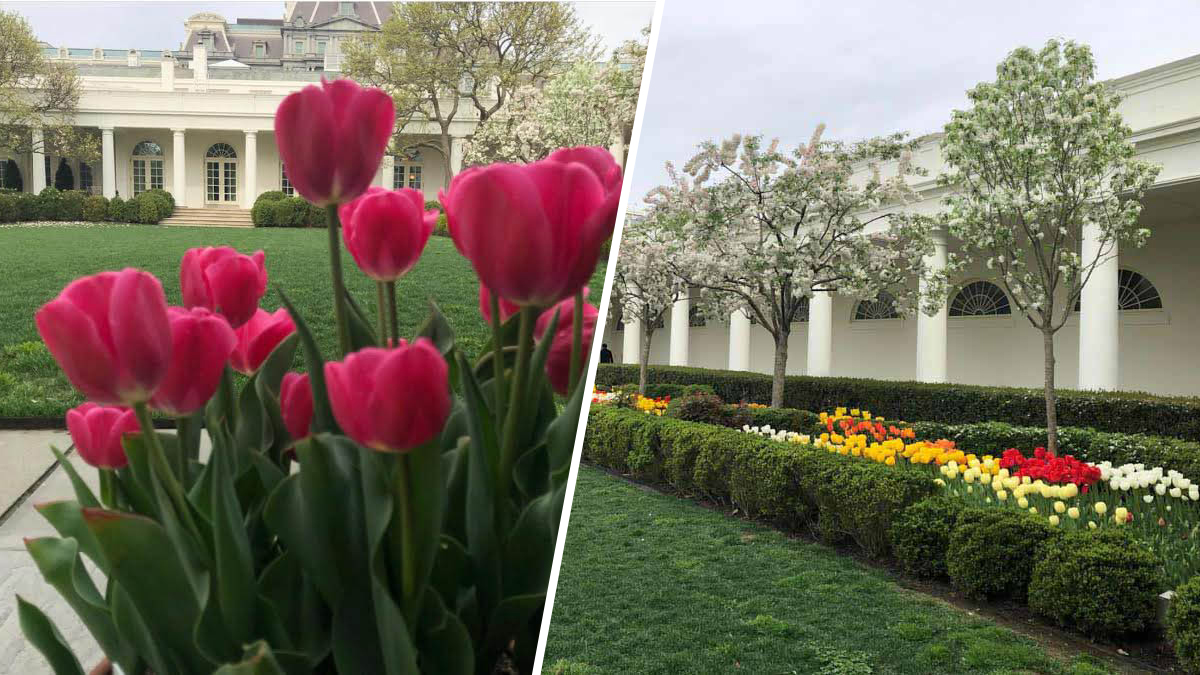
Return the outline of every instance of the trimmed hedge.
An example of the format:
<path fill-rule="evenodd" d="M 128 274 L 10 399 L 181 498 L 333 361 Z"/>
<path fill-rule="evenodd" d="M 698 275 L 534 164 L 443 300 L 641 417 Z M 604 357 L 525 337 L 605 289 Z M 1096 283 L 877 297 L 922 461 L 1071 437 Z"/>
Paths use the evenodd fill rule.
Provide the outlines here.
<path fill-rule="evenodd" d="M 326 210 L 316 207 L 300 197 L 289 197 L 278 191 L 270 191 L 262 194 L 257 198 L 251 210 L 252 222 L 258 227 L 327 227 Z"/>
<path fill-rule="evenodd" d="M 274 226 L 274 204 L 287 196 L 281 191 L 268 191 L 259 195 L 256 199 L 251 210 L 251 217 L 253 224 L 257 227 L 270 226 Z"/>
<path fill-rule="evenodd" d="M 88 197 L 84 201 L 82 211 L 82 219 L 86 221 L 95 222 L 102 222 L 108 220 L 108 214 L 109 200 L 101 195 L 93 195 Z"/>
<path fill-rule="evenodd" d="M 61 190 L 48 186 L 37 195 L 0 190 L 0 222 L 19 222 L 34 221 L 101 222 L 106 221 L 131 223 L 157 224 L 174 211 L 174 199 L 168 192 L 156 189 L 145 192 L 130 200 L 124 200 L 118 196 L 111 200 L 79 190 Z"/>
<path fill-rule="evenodd" d="M 936 494 L 906 508 L 894 522 L 892 528 L 892 539 L 897 558 L 905 572 L 916 577 L 932 579 L 947 577 L 946 558 L 951 534 L 960 514 L 968 508 L 963 500 L 948 495 Z"/>
<path fill-rule="evenodd" d="M 931 421 L 952 424 L 997 421 L 1020 426 L 1045 426 L 1044 398 L 1040 389 L 1027 389 L 827 377 L 790 376 L 785 379 L 784 402 L 787 407 L 811 410 L 832 410 L 835 406 L 865 407 L 876 414 L 895 419 Z M 1192 397 L 1163 397 L 1142 393 L 1063 390 L 1058 391 L 1057 418 L 1061 426 L 1094 428 L 1102 431 L 1159 434 L 1200 441 L 1200 399 Z M 724 401 L 770 401 L 771 376 L 757 373 L 671 366 L 655 366 L 648 368 L 648 383 L 709 384 Z M 597 385 L 613 385 L 637 381 L 637 365 L 604 364 L 597 370 Z"/>
<path fill-rule="evenodd" d="M 947 572 L 953 586 L 971 597 L 999 598 L 1004 597 L 1025 602 L 1034 566 L 1039 559 L 1040 548 L 1044 543 L 1061 537 L 1061 531 L 1055 529 L 1042 519 L 1023 512 L 996 508 L 968 508 L 961 512 L 951 533 L 946 555 Z"/>
<path fill-rule="evenodd" d="M 1200 673 L 1200 575 L 1176 589 L 1176 594 L 1169 607 L 1167 619 L 1167 633 L 1174 646 L 1180 666 L 1188 673 Z"/>

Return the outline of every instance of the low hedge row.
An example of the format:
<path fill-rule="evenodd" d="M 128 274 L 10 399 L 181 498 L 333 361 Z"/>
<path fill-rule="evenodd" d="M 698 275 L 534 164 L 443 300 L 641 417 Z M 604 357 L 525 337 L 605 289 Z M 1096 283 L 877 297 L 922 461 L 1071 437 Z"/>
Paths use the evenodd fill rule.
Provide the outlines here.
<path fill-rule="evenodd" d="M 102 196 L 76 190 L 59 190 L 53 187 L 47 187 L 37 194 L 24 193 L 0 190 L 0 222 L 53 221 L 119 222 L 126 223 L 157 224 L 174 211 L 174 199 L 168 192 L 158 189 L 146 191 L 128 200 L 122 199 L 119 195 L 110 200 Z"/>
<path fill-rule="evenodd" d="M 837 406 L 864 406 L 876 414 L 895 419 L 931 421 L 952 424 L 997 421 L 1019 426 L 1045 427 L 1044 399 L 1041 390 L 829 377 L 788 376 L 785 383 L 784 404 L 788 407 L 810 410 L 831 410 Z M 1159 434 L 1200 441 L 1200 399 L 1187 397 L 1164 397 L 1141 393 L 1059 390 L 1057 413 L 1060 426 L 1089 427 L 1102 431 Z M 672 366 L 655 366 L 648 368 L 648 382 L 656 384 L 708 384 L 726 401 L 770 401 L 771 377 L 765 374 Z M 595 384 L 608 386 L 638 381 L 637 365 L 602 364 L 598 370 Z"/>
<path fill-rule="evenodd" d="M 251 219 L 256 227 L 327 227 L 327 216 L 325 210 L 317 207 L 298 196 L 286 196 L 282 191 L 267 191 L 258 196 L 251 210 Z"/>
<path fill-rule="evenodd" d="M 959 500 L 938 494 L 931 476 L 920 470 L 851 459 L 809 446 L 775 441 L 723 427 L 683 421 L 611 406 L 594 406 L 589 416 L 583 451 L 587 460 L 650 482 L 666 482 L 679 491 L 698 494 L 738 506 L 748 515 L 794 531 L 807 526 L 825 542 L 852 541 L 871 557 L 895 556 L 907 572 L 928 578 L 948 577 L 956 588 L 974 597 L 1005 597 L 1028 602 L 1035 613 L 1092 636 L 1108 638 L 1140 633 L 1152 625 L 1161 564 L 1150 552 L 1120 531 L 1065 534 L 1036 517 L 1014 510 L 971 508 Z"/>

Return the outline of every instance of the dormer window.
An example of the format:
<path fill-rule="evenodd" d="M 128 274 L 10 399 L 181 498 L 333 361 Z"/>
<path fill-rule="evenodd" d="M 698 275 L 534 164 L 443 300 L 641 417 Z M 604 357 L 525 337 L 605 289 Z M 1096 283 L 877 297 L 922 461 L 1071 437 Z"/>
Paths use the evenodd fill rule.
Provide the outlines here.
<path fill-rule="evenodd" d="M 338 14 L 341 16 L 352 16 L 355 14 L 354 7 L 354 2 L 339 2 L 339 7 Z"/>
<path fill-rule="evenodd" d="M 98 60 L 103 60 L 103 50 L 100 48 L 93 48 L 93 59 Z"/>
<path fill-rule="evenodd" d="M 136 67 L 140 66 L 140 52 L 136 49 L 131 49 L 128 53 L 127 61 L 129 67 Z"/>
<path fill-rule="evenodd" d="M 69 49 L 64 46 L 58 48 L 58 54 L 59 58 L 64 59 L 69 58 Z"/>
<path fill-rule="evenodd" d="M 266 44 L 263 42 L 256 42 L 254 45 L 254 54 L 256 58 L 266 58 Z"/>

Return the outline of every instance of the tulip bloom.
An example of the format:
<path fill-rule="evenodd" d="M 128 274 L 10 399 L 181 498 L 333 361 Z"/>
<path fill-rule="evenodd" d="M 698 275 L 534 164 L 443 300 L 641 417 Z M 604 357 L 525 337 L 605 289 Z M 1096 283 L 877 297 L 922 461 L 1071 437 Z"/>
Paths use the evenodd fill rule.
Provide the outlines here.
<path fill-rule="evenodd" d="M 129 268 L 118 272 L 104 272 L 72 281 L 56 298 L 42 307 L 35 316 L 39 334 L 71 383 L 90 400 L 101 405 L 131 405 L 148 401 L 166 374 L 170 360 L 172 341 L 164 292 L 158 279 L 146 272 Z"/>
<path fill-rule="evenodd" d="M 118 469 L 127 465 L 128 461 L 123 448 L 122 441 L 125 434 L 139 432 L 139 423 L 133 410 L 129 408 L 119 407 L 106 407 L 87 402 L 67 412 L 66 421 L 71 438 L 81 458 L 90 465 L 99 468 Z"/>
<path fill-rule="evenodd" d="M 482 317 L 490 324 L 492 319 L 491 310 L 491 294 L 487 287 L 481 283 L 479 293 L 479 307 Z M 502 297 L 498 299 L 498 304 L 500 311 L 500 322 L 503 323 L 520 310 L 519 306 Z"/>
<path fill-rule="evenodd" d="M 260 250 L 251 255 L 242 254 L 230 247 L 214 247 L 192 248 L 186 252 L 181 262 L 180 273 L 181 288 L 184 304 L 187 308 L 200 307 L 222 314 L 233 328 L 238 328 L 253 316 L 266 289 L 267 283 L 267 274 L 264 263 L 266 254 Z"/>
<path fill-rule="evenodd" d="M 186 416 L 203 407 L 216 391 L 226 364 L 237 343 L 234 331 L 223 317 L 198 306 L 190 310 L 172 306 L 168 311 L 172 337 L 172 355 L 166 376 L 149 402 L 153 407 L 174 417 Z"/>
<path fill-rule="evenodd" d="M 621 171 L 609 153 L 601 148 L 576 148 L 557 151 L 544 160 L 525 165 L 499 164 L 469 169 L 453 176 L 449 190 L 438 194 L 447 214 L 449 231 L 459 251 L 470 260 L 482 283 L 495 293 L 520 306 L 544 308 L 574 294 L 587 282 L 595 267 L 602 244 L 612 233 L 620 191 Z"/>
<path fill-rule="evenodd" d="M 408 272 L 417 262 L 434 228 L 439 213 L 436 209 L 425 211 L 423 194 L 413 189 L 389 190 L 373 187 L 355 200 L 342 205 L 339 210 L 345 244 L 360 269 L 370 278 L 381 282 L 395 281 Z"/>
<path fill-rule="evenodd" d="M 276 346 L 295 331 L 295 327 L 286 309 L 282 308 L 271 314 L 259 308 L 252 318 L 236 330 L 237 345 L 231 355 L 230 362 L 233 369 L 247 375 L 254 375 Z"/>
<path fill-rule="evenodd" d="M 313 399 L 309 376 L 288 371 L 283 377 L 280 390 L 280 408 L 284 424 L 293 440 L 298 441 L 310 435 L 311 423 L 313 415 Z"/>
<path fill-rule="evenodd" d="M 450 411 L 451 401 L 447 377 L 448 367 L 443 357 L 427 338 L 420 338 L 410 344 L 402 338 L 394 349 L 366 348 L 350 354 L 341 362 L 326 362 L 325 371 L 328 393 L 334 415 L 339 425 L 349 437 L 365 447 L 384 452 L 403 452 L 424 444 L 439 435 Z"/>
<path fill-rule="evenodd" d="M 291 184 L 307 200 L 320 207 L 348 202 L 363 193 L 371 184 L 391 137 L 394 124 L 394 105 L 390 96 L 376 88 L 363 88 L 349 78 L 327 81 L 322 78 L 321 86 L 311 85 L 286 97 L 278 107 L 275 117 L 276 142 Z"/>
<path fill-rule="evenodd" d="M 559 321 L 555 332 L 551 337 L 552 341 L 545 366 L 546 374 L 554 390 L 561 395 L 567 395 L 570 378 L 570 358 L 573 340 L 573 325 L 574 299 L 570 298 L 560 302 L 540 315 L 535 325 L 535 337 L 539 340 L 543 339 L 555 311 L 559 311 Z M 586 370 L 586 354 L 592 342 L 598 317 L 597 307 L 585 302 L 583 306 L 583 322 L 580 360 L 577 375 Z"/>

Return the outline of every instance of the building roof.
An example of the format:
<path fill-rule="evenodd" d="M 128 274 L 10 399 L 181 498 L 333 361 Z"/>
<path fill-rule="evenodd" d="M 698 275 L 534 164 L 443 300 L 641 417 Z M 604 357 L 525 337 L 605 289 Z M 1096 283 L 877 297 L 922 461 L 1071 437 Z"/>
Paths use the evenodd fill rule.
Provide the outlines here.
<path fill-rule="evenodd" d="M 353 2 L 317 1 L 315 2 L 297 2 L 289 6 L 283 22 L 294 24 L 296 18 L 302 18 L 304 27 L 322 23 L 344 16 L 352 16 L 378 29 L 390 16 L 392 11 L 392 2 Z M 341 13 L 342 5 L 352 5 L 352 14 L 346 14 Z"/>

